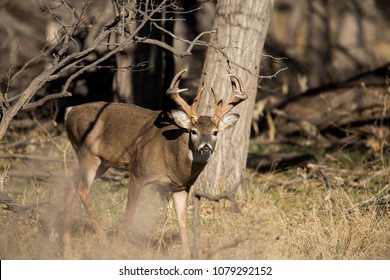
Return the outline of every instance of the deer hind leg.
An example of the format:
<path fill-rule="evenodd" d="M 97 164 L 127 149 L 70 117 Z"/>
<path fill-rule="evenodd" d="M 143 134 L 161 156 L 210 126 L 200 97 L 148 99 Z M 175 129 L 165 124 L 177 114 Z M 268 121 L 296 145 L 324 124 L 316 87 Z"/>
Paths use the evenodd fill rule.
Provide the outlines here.
<path fill-rule="evenodd" d="M 181 237 L 182 245 L 183 257 L 186 258 L 190 258 L 191 256 L 188 236 L 186 220 L 187 212 L 187 204 L 188 192 L 185 190 L 182 191 L 173 193 L 173 200 L 174 206 L 176 213 Z"/>
<path fill-rule="evenodd" d="M 92 222 L 95 232 L 100 233 L 102 232 L 102 227 L 94 211 L 90 197 L 89 188 L 92 184 L 95 178 L 100 177 L 108 168 L 102 164 L 99 158 L 95 157 L 84 157 L 79 160 L 80 167 L 78 171 L 74 174 L 65 189 L 64 198 L 64 221 L 63 236 L 62 240 L 64 245 L 64 254 L 67 259 L 71 254 L 71 235 L 72 213 L 72 208 L 75 196 L 78 194 L 85 209 Z"/>
<path fill-rule="evenodd" d="M 64 198 L 64 206 L 63 229 L 62 240 L 64 247 L 64 252 L 65 258 L 70 258 L 71 246 L 71 234 L 72 212 L 72 207 L 75 195 L 76 195 L 76 190 L 75 183 L 78 181 L 77 176 L 78 178 L 78 173 L 76 173 L 72 178 L 68 180 L 66 187 L 65 185 Z"/>
<path fill-rule="evenodd" d="M 100 158 L 91 155 L 83 157 L 80 161 L 79 177 L 78 184 L 76 188 L 77 193 L 91 221 L 93 227 L 96 233 L 100 234 L 104 231 L 100 222 L 92 205 L 89 189 L 95 179 L 103 174 L 107 169 L 102 164 Z"/>

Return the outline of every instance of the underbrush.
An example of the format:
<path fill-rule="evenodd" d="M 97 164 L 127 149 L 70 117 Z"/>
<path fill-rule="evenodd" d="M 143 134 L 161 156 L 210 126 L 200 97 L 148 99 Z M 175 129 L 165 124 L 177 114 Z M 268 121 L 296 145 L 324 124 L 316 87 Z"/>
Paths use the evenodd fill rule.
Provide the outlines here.
<path fill-rule="evenodd" d="M 361 203 L 372 198 L 378 198 L 389 195 L 389 169 L 383 160 L 368 159 L 358 154 L 342 151 L 335 152 L 323 154 L 318 163 L 308 165 L 304 168 L 293 167 L 287 170 L 262 173 L 247 170 L 248 179 L 244 186 L 244 195 L 235 197 L 240 208 L 238 212 L 229 200 L 214 202 L 201 199 L 201 243 L 199 255 L 201 259 L 390 259 L 390 225 L 388 204 Z M 19 207 L 0 210 L 0 259 L 63 259 L 60 242 L 62 201 L 62 191 L 67 178 L 77 166 L 74 153 L 63 136 L 7 151 L 11 156 L 0 159 L 0 187 L 2 198 L 7 195 Z M 73 230 L 73 259 L 180 259 L 180 239 L 175 214 L 171 202 L 160 198 L 154 190 L 148 188 L 142 193 L 134 225 L 127 235 L 117 230 L 123 218 L 127 191 L 127 180 L 120 174 L 112 172 L 102 179 L 96 180 L 92 188 L 92 197 L 95 208 L 106 229 L 107 237 L 96 236 L 80 202 L 75 203 Z M 193 205 L 190 198 L 188 210 L 188 223 L 191 230 Z M 26 156 L 17 158 L 18 153 Z"/>

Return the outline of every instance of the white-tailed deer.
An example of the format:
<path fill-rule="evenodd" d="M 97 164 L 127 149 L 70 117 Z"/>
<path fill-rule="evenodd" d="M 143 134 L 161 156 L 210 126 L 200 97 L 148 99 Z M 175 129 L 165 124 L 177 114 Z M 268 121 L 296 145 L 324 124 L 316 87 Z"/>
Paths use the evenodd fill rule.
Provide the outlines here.
<path fill-rule="evenodd" d="M 111 167 L 124 167 L 130 172 L 130 185 L 128 191 L 127 206 L 123 225 L 125 230 L 132 221 L 140 192 L 145 186 L 153 185 L 165 192 L 173 193 L 173 200 L 179 226 L 182 242 L 183 252 L 186 256 L 190 256 L 190 251 L 186 226 L 186 207 L 189 190 L 209 160 L 214 150 L 219 131 L 232 127 L 237 122 L 239 115 L 235 113 L 229 113 L 235 106 L 246 99 L 247 95 L 243 93 L 240 80 L 235 76 L 229 73 L 232 88 L 230 100 L 224 106 L 222 100 L 218 100 L 213 89 L 212 91 L 216 105 L 216 111 L 214 116 L 200 116 L 197 112 L 200 99 L 204 88 L 199 91 L 191 106 L 186 103 L 179 94 L 188 89 L 179 89 L 179 83 L 186 68 L 175 75 L 167 92 L 168 96 L 179 105 L 179 109 L 169 112 L 148 110 L 131 104 L 109 103 L 100 102 L 81 105 L 74 107 L 67 113 L 66 126 L 68 137 L 76 152 L 79 162 L 79 169 L 72 179 L 72 183 L 66 188 L 64 200 L 65 204 L 63 241 L 66 249 L 71 247 L 71 215 L 74 196 L 78 194 L 96 232 L 102 232 L 102 227 L 93 209 L 90 197 L 89 189 L 95 178 L 99 177 Z"/>

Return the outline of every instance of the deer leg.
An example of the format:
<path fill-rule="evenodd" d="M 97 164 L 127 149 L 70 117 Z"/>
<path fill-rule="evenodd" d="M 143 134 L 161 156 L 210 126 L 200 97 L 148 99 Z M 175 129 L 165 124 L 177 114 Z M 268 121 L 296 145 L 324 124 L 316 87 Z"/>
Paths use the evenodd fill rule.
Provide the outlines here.
<path fill-rule="evenodd" d="M 187 204 L 188 192 L 185 190 L 182 191 L 173 193 L 173 201 L 178 221 L 181 236 L 182 244 L 183 256 L 186 258 L 190 258 L 191 254 L 190 253 L 190 249 L 188 236 L 186 220 L 187 210 Z"/>
<path fill-rule="evenodd" d="M 141 186 L 140 186 L 137 178 L 132 175 L 130 175 L 129 183 L 130 183 L 128 190 L 127 203 L 126 207 L 125 218 L 123 224 L 123 228 L 124 232 L 126 232 L 129 226 L 133 221 L 138 201 L 139 196 L 141 191 Z"/>
<path fill-rule="evenodd" d="M 100 177 L 108 168 L 101 164 L 99 165 L 97 164 L 101 161 L 95 160 L 95 164 L 90 164 L 92 163 L 83 160 L 78 171 L 73 175 L 70 181 L 65 188 L 64 199 L 64 209 L 63 232 L 62 240 L 64 245 L 64 254 L 66 258 L 69 258 L 71 250 L 71 235 L 72 213 L 72 208 L 74 200 L 76 194 L 78 194 L 82 203 L 88 214 L 91 219 L 94 228 L 97 233 L 101 232 L 102 228 L 93 209 L 92 204 L 90 199 L 89 188 L 92 184 L 95 177 Z M 96 169 L 96 164 L 98 166 Z"/>
<path fill-rule="evenodd" d="M 101 160 L 97 157 L 90 155 L 83 155 L 79 157 L 79 162 L 80 166 L 79 171 L 77 176 L 78 178 L 77 183 L 75 183 L 75 188 L 78 195 L 90 219 L 95 232 L 100 234 L 102 231 L 102 227 L 93 208 L 91 199 L 89 189 L 98 173 L 98 170 L 103 169 L 99 166 L 101 165 Z"/>
<path fill-rule="evenodd" d="M 67 259 L 70 256 L 71 246 L 71 233 L 72 211 L 72 207 L 74 199 L 76 193 L 76 189 L 75 185 L 78 184 L 79 176 L 78 171 L 72 178 L 68 180 L 66 187 L 65 185 L 64 198 L 64 208 L 63 227 L 63 231 L 62 240 L 64 247 L 64 254 Z"/>

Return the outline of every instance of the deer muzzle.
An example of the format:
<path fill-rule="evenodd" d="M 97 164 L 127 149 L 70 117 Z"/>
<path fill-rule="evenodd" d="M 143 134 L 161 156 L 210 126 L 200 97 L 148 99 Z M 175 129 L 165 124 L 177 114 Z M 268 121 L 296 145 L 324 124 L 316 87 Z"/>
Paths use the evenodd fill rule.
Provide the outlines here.
<path fill-rule="evenodd" d="M 202 156 L 208 156 L 212 154 L 213 152 L 213 151 L 212 147 L 208 144 L 204 143 L 206 144 L 201 145 L 198 150 L 199 152 Z"/>

